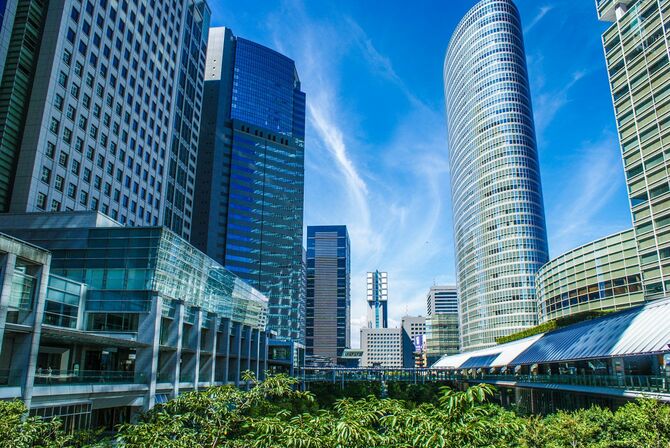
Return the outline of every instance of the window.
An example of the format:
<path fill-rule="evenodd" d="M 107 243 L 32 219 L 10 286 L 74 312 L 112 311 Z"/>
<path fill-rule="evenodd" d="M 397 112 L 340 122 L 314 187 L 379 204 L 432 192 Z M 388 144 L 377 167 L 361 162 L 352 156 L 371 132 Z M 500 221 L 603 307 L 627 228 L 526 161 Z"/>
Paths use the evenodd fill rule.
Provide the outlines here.
<path fill-rule="evenodd" d="M 64 180 L 65 180 L 62 176 L 58 175 L 56 175 L 55 182 L 54 186 L 56 190 L 62 192 L 64 187 Z"/>
<path fill-rule="evenodd" d="M 85 191 L 81 191 L 80 194 L 80 204 L 86 206 L 88 202 L 88 192 Z"/>
<path fill-rule="evenodd" d="M 51 170 L 48 168 L 43 166 L 41 176 L 41 181 L 47 183 L 47 185 L 50 181 L 51 177 Z"/>
<path fill-rule="evenodd" d="M 60 123 L 57 119 L 53 118 L 52 118 L 49 129 L 52 133 L 57 134 L 59 130 Z"/>
<path fill-rule="evenodd" d="M 60 163 L 58 164 L 64 167 L 67 167 L 68 158 L 68 154 L 63 151 L 60 152 L 58 163 Z"/>
<path fill-rule="evenodd" d="M 37 195 L 36 204 L 37 208 L 42 210 L 46 210 L 47 197 L 44 193 L 40 192 Z"/>
<path fill-rule="evenodd" d="M 75 184 L 71 183 L 69 183 L 67 191 L 67 194 L 69 197 L 74 199 L 76 195 L 77 188 Z"/>
<path fill-rule="evenodd" d="M 64 99 L 61 95 L 57 94 L 55 96 L 54 106 L 55 106 L 57 110 L 62 111 L 63 109 Z"/>
<path fill-rule="evenodd" d="M 55 152 L 55 144 L 51 142 L 47 142 L 46 155 L 48 157 L 52 159 L 53 159 Z"/>
<path fill-rule="evenodd" d="M 73 174 L 78 175 L 79 175 L 81 164 L 80 162 L 76 160 L 72 160 L 71 171 Z"/>
<path fill-rule="evenodd" d="M 53 201 L 52 199 L 51 211 L 60 211 L 61 207 L 61 203 L 58 201 L 54 199 Z"/>

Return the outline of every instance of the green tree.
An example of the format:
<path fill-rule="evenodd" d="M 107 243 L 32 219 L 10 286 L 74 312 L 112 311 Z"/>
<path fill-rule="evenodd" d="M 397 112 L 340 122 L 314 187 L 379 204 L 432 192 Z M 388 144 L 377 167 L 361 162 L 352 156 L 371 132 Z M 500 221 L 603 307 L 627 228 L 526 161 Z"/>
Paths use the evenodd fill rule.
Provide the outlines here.
<path fill-rule="evenodd" d="M 48 448 L 53 448 L 71 446 L 72 437 L 66 435 L 62 430 L 60 421 L 56 419 L 48 420 L 43 420 L 39 417 L 26 417 L 27 410 L 23 402 L 16 400 L 11 401 L 0 401 L 0 446 L 10 448 L 27 448 L 31 447 Z"/>

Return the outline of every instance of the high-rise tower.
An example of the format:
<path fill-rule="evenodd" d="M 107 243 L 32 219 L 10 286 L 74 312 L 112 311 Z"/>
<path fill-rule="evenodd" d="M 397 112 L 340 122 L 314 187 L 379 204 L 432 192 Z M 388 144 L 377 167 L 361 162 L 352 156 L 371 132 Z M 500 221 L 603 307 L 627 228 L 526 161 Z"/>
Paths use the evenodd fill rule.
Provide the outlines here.
<path fill-rule="evenodd" d="M 519 11 L 512 0 L 483 0 L 470 10 L 457 27 L 450 41 L 444 64 L 444 81 L 447 116 L 452 198 L 460 307 L 461 335 L 461 348 L 465 351 L 494 345 L 496 338 L 516 332 L 535 325 L 537 321 L 534 275 L 548 259 L 548 252 L 537 148 Z"/>
<path fill-rule="evenodd" d="M 367 328 L 388 328 L 388 273 L 377 271 L 367 273 Z"/>
<path fill-rule="evenodd" d="M 228 28 L 211 28 L 209 41 L 197 177 L 193 243 L 251 285 L 269 297 L 269 329 L 275 331 L 279 337 L 305 343 L 305 291 L 302 271 L 303 231 L 305 98 L 293 60 L 269 48 L 236 36 Z"/>
<path fill-rule="evenodd" d="M 306 329 L 306 354 L 329 357 L 334 363 L 338 362 L 344 350 L 350 347 L 350 241 L 346 226 L 307 226 L 307 262 Z"/>
<path fill-rule="evenodd" d="M 596 4 L 600 19 L 614 23 L 602 35 L 624 165 L 646 299 L 654 299 L 667 296 L 670 291 L 670 181 L 670 113 L 670 66 L 669 62 L 670 44 L 667 33 L 669 0 L 598 0 Z"/>
<path fill-rule="evenodd" d="M 0 210 L 16 212 L 83 210 L 99 210 L 125 225 L 164 225 L 186 239 L 190 238 L 205 60 L 210 12 L 205 0 L 181 0 L 170 2 L 142 0 L 131 2 L 59 0 L 48 2 L 37 0 L 20 0 L 17 5 L 0 91 Z"/>

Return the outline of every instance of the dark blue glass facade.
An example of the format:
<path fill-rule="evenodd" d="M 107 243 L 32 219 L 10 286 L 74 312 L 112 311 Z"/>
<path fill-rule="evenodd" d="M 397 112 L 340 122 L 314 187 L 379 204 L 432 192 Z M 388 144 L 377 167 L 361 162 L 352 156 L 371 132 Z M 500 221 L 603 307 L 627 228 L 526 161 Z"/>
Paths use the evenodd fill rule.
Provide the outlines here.
<path fill-rule="evenodd" d="M 351 308 L 350 291 L 350 241 L 346 226 L 307 226 L 307 237 L 306 342 L 306 354 L 329 357 L 335 362 L 340 362 L 344 350 L 350 347 L 350 312 Z"/>
<path fill-rule="evenodd" d="M 278 337 L 304 343 L 305 295 L 302 255 L 304 186 L 304 150 L 305 98 L 292 60 L 268 48 L 234 36 L 229 29 L 211 29 L 206 73 L 217 75 L 206 78 L 204 107 L 197 179 L 193 243 L 270 298 L 268 329 L 276 332 Z"/>
<path fill-rule="evenodd" d="M 292 136 L 304 140 L 305 112 L 305 94 L 300 91 L 300 84 L 293 61 L 286 57 L 268 48 L 242 38 L 237 38 L 232 96 L 231 115 L 232 119 L 239 120 L 281 135 Z"/>

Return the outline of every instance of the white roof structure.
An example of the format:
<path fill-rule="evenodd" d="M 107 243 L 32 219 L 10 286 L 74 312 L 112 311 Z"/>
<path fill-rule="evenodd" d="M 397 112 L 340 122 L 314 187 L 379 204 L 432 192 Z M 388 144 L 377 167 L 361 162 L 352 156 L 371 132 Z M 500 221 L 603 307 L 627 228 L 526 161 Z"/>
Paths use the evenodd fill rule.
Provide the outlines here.
<path fill-rule="evenodd" d="M 465 368 L 496 367 L 502 367 L 511 364 L 513 360 L 537 341 L 544 335 L 540 334 L 516 341 L 488 348 L 460 354 L 448 356 L 444 356 L 433 365 L 432 368 L 455 369 Z"/>
<path fill-rule="evenodd" d="M 485 349 L 443 357 L 432 366 L 433 368 L 456 369 L 485 368 L 562 362 L 617 357 L 670 353 L 670 298 L 646 303 L 643 305 L 565 327 L 557 330 Z"/>

